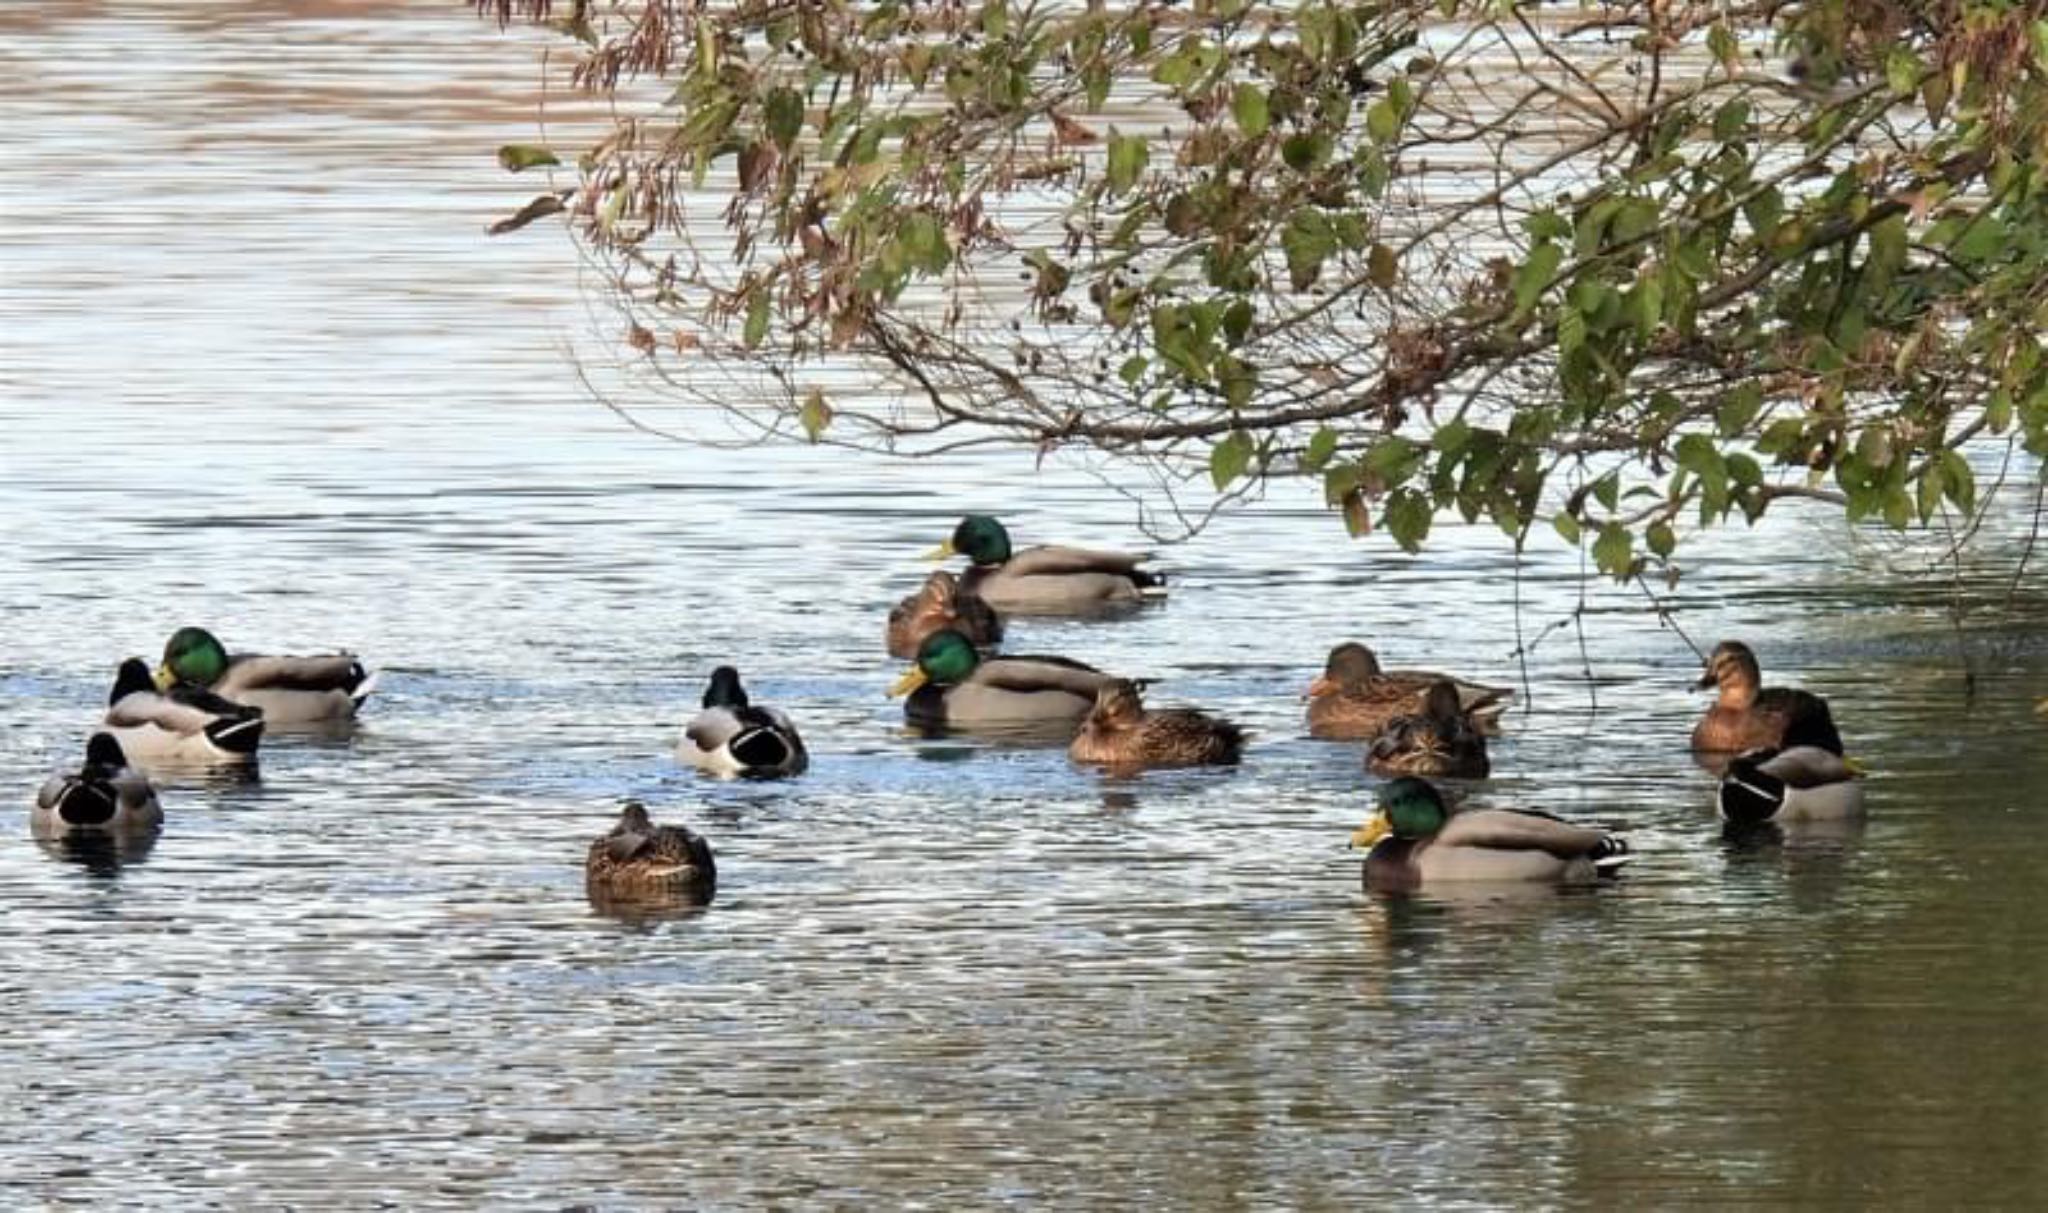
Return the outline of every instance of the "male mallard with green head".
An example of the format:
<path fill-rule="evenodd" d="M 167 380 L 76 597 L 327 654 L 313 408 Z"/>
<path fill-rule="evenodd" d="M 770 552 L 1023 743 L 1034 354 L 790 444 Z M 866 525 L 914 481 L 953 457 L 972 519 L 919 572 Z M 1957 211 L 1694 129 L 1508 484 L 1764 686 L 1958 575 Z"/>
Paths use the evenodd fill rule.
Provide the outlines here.
<path fill-rule="evenodd" d="M 54 775 L 41 787 L 30 820 L 32 834 L 39 838 L 155 832 L 162 827 L 163 814 L 155 792 L 145 776 L 129 767 L 120 745 L 111 734 L 98 731 L 88 741 L 84 764 L 77 773 Z"/>
<path fill-rule="evenodd" d="M 716 885 L 716 868 L 710 845 L 699 834 L 681 826 L 655 826 L 641 802 L 627 801 L 614 828 L 591 843 L 586 856 L 586 885 L 614 894 L 687 892 L 697 900 L 708 901 Z"/>
<path fill-rule="evenodd" d="M 1429 885 L 1480 882 L 1586 884 L 1613 873 L 1630 858 L 1626 840 L 1603 830 L 1573 825 L 1547 814 L 1516 810 L 1472 810 L 1450 813 L 1438 789 L 1424 779 L 1403 776 L 1380 787 L 1377 814 L 1351 836 L 1351 847 L 1366 850 L 1362 879 L 1368 888 L 1406 893 Z"/>
<path fill-rule="evenodd" d="M 253 763 L 266 724 L 262 709 L 232 702 L 201 688 L 181 681 L 160 692 L 147 666 L 140 658 L 129 658 L 119 666 L 102 724 L 128 758 L 147 764 L 188 765 L 229 765 Z"/>
<path fill-rule="evenodd" d="M 165 691 L 180 682 L 203 688 L 231 702 L 261 708 L 269 726 L 330 723 L 352 719 L 375 686 L 376 678 L 355 656 L 345 653 L 311 656 L 230 655 L 220 641 L 203 627 L 182 627 L 167 640 L 155 683 Z"/>
<path fill-rule="evenodd" d="M 950 628 L 927 636 L 919 650 L 915 665 L 888 690 L 891 697 L 907 695 L 904 710 L 909 722 L 926 726 L 969 730 L 983 728 L 1003 730 L 1076 725 L 1094 708 L 1097 691 L 1114 678 L 1086 664 L 1054 656 L 1003 656 L 984 659 L 966 636 Z"/>
<path fill-rule="evenodd" d="M 1063 614 L 1165 595 L 1164 576 L 1139 568 L 1145 556 L 1058 546 L 1037 546 L 1013 552 L 1009 534 L 1000 521 L 988 515 L 968 515 L 959 522 L 949 540 L 927 555 L 934 560 L 964 553 L 973 564 L 961 581 L 961 590 L 976 595 L 1000 611 L 1016 614 Z"/>
<path fill-rule="evenodd" d="M 1825 699 L 1801 689 L 1763 686 L 1758 661 L 1748 646 L 1738 641 L 1723 641 L 1713 650 L 1697 688 L 1718 688 L 1717 699 L 1696 726 L 1692 736 L 1692 747 L 1695 752 L 1738 753 L 1754 749 L 1782 747 L 1787 728 L 1797 723 L 1812 744 L 1839 756 L 1845 751 Z"/>
<path fill-rule="evenodd" d="M 1461 710 L 1483 727 L 1493 724 L 1506 710 L 1514 693 L 1510 688 L 1488 686 L 1429 671 L 1417 670 L 1382 670 L 1372 648 L 1349 641 L 1330 650 L 1323 675 L 1310 683 L 1307 716 L 1311 736 L 1320 739 L 1369 740 L 1379 735 L 1393 719 L 1420 710 L 1425 691 L 1436 682 L 1450 682 L 1456 690 Z"/>
<path fill-rule="evenodd" d="M 1366 759 L 1367 770 L 1383 775 L 1417 775 L 1479 779 L 1491 773 L 1484 736 L 1462 710 L 1457 686 L 1445 679 L 1428 685 L 1419 711 L 1393 719 L 1369 747 Z"/>
<path fill-rule="evenodd" d="M 1117 680 L 1100 687 L 1091 712 L 1068 750 L 1071 758 L 1077 762 L 1127 769 L 1236 764 L 1241 757 L 1245 733 L 1236 725 L 1194 709 L 1147 710 L 1138 683 L 1128 680 Z"/>
<path fill-rule="evenodd" d="M 922 587 L 915 593 L 901 600 L 890 612 L 886 632 L 887 651 L 891 656 L 913 660 L 926 637 L 949 627 L 965 636 L 980 649 L 993 649 L 1002 639 L 1003 627 L 999 614 L 977 595 L 961 591 L 955 575 L 942 569 L 932 572 Z"/>
<path fill-rule="evenodd" d="M 752 704 L 734 667 L 722 665 L 714 670 L 701 701 L 701 711 L 686 724 L 677 746 L 677 756 L 684 763 L 719 776 L 757 778 L 796 775 L 807 769 L 808 755 L 791 719 L 779 709 Z"/>

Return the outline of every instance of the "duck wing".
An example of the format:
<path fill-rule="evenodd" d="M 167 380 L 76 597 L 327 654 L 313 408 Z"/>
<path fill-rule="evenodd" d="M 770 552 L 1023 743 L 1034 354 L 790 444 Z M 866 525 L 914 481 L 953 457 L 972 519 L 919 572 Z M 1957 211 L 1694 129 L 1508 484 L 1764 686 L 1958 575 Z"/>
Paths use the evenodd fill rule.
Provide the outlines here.
<path fill-rule="evenodd" d="M 164 695 L 142 691 L 132 692 L 109 706 L 104 722 L 113 727 L 134 728 L 152 725 L 180 735 L 190 735 L 200 732 L 223 717 L 235 717 L 243 710 L 201 689 L 181 683 L 175 695 Z"/>
<path fill-rule="evenodd" d="M 1151 575 L 1140 573 L 1139 566 L 1147 559 L 1148 555 L 1086 549 L 1053 545 L 1030 547 L 1016 553 L 1001 566 L 1006 575 L 1029 576 L 1055 576 L 1088 573 L 1108 573 L 1126 576 L 1144 583 Z"/>
<path fill-rule="evenodd" d="M 246 654 L 232 657 L 226 673 L 214 688 L 228 696 L 245 692 L 272 690 L 353 692 L 371 677 L 358 658 L 349 653 L 310 656 L 273 656 Z"/>
<path fill-rule="evenodd" d="M 1514 810 L 1471 810 L 1453 814 L 1433 841 L 1443 845 L 1502 850 L 1543 851 L 1562 859 L 1584 857 L 1596 860 L 1626 851 L 1626 844 L 1603 829 L 1574 825 L 1547 814 Z"/>
<path fill-rule="evenodd" d="M 1099 688 L 1113 681 L 1112 677 L 1087 664 L 1058 656 L 1005 656 L 984 661 L 976 667 L 968 682 L 1016 692 L 1058 690 L 1092 699 Z"/>
<path fill-rule="evenodd" d="M 1856 777 L 1855 771 L 1842 756 L 1816 746 L 1798 746 L 1782 751 L 1757 765 L 1757 769 L 1783 782 L 1790 788 L 1807 789 L 1850 781 Z"/>

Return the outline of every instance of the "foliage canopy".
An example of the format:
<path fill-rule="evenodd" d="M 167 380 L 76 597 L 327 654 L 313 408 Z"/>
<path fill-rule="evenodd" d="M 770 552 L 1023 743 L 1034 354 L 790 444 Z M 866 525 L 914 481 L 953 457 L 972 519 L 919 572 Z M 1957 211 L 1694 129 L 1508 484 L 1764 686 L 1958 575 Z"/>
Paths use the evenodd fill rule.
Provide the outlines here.
<path fill-rule="evenodd" d="M 1193 481 L 1229 497 L 1282 477 L 1315 477 L 1355 534 L 1379 527 L 1412 551 L 1442 508 L 1493 521 L 1519 542 L 1545 522 L 1618 576 L 1668 562 L 1682 528 L 1761 513 L 1784 496 L 1820 497 L 1897 527 L 1981 505 L 1966 447 L 1990 440 L 2048 450 L 2048 0 L 1645 2 L 1545 6 L 1469 0 L 911 3 L 477 0 L 499 18 L 544 21 L 576 46 L 575 84 L 608 97 L 612 119 L 585 147 L 501 149 L 505 168 L 567 175 L 500 228 L 559 213 L 605 275 L 638 370 L 754 433 L 918 453 L 980 443 L 1087 448 L 1146 463 L 1166 487 Z"/>

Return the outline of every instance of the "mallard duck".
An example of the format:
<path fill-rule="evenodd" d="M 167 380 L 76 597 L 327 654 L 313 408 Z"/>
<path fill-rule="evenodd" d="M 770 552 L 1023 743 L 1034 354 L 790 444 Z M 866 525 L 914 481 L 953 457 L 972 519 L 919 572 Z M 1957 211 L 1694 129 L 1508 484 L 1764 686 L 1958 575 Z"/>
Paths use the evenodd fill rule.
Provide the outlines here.
<path fill-rule="evenodd" d="M 1697 688 L 1718 687 L 1717 700 L 1695 727 L 1691 744 L 1695 752 L 1738 753 L 1754 749 L 1783 747 L 1786 728 L 1798 724 L 1812 744 L 1839 756 L 1845 751 L 1825 699 L 1804 690 L 1763 686 L 1758 661 L 1752 651 L 1742 642 L 1724 641 L 1713 650 Z"/>
<path fill-rule="evenodd" d="M 234 703 L 261 708 L 268 726 L 326 723 L 352 719 L 375 686 L 376 676 L 348 653 L 312 656 L 229 655 L 219 639 L 202 627 L 182 627 L 167 640 L 156 676 L 157 687 L 167 690 L 180 681 L 205 689 Z"/>
<path fill-rule="evenodd" d="M 617 894 L 687 892 L 708 901 L 717 880 L 712 849 L 703 837 L 682 826 L 655 826 L 641 802 L 628 800 L 614 829 L 590 843 L 585 864 L 587 885 Z"/>
<path fill-rule="evenodd" d="M 1487 777 L 1490 767 L 1484 736 L 1461 709 L 1458 688 L 1448 680 L 1440 680 L 1427 686 L 1420 711 L 1393 719 L 1367 749 L 1366 766 L 1373 773 L 1385 775 L 1421 775 L 1475 779 Z"/>
<path fill-rule="evenodd" d="M 701 711 L 686 724 L 677 745 L 677 757 L 687 764 L 723 777 L 770 777 L 796 775 L 807 769 L 808 755 L 791 719 L 779 709 L 751 705 L 735 667 L 721 666 L 714 670 L 701 701 Z"/>
<path fill-rule="evenodd" d="M 1730 761 L 1717 790 L 1717 804 L 1721 817 L 1732 826 L 1745 827 L 1765 822 L 1792 823 L 1839 822 L 1861 818 L 1865 806 L 1859 767 L 1849 759 L 1824 747 L 1823 718 L 1794 717 L 1785 729 L 1782 746 L 1748 750 Z"/>
<path fill-rule="evenodd" d="M 1378 736 L 1393 719 L 1420 710 L 1425 691 L 1436 682 L 1449 682 L 1456 690 L 1461 709 L 1483 728 L 1494 723 L 1506 710 L 1514 694 L 1511 689 L 1470 682 L 1447 675 L 1418 670 L 1382 670 L 1372 649 L 1362 644 L 1349 641 L 1330 650 L 1324 673 L 1307 688 L 1309 735 L 1319 739 L 1369 740 Z"/>
<path fill-rule="evenodd" d="M 1004 629 L 999 614 L 977 595 L 960 592 L 956 576 L 944 570 L 935 570 L 917 592 L 901 600 L 889 613 L 886 635 L 887 652 L 894 657 L 914 659 L 925 637 L 946 627 L 960 632 L 979 648 L 991 649 L 1001 641 Z"/>
<path fill-rule="evenodd" d="M 1600 829 L 1573 825 L 1547 814 L 1516 810 L 1472 810 L 1450 813 L 1438 789 L 1424 779 L 1403 776 L 1379 789 L 1377 814 L 1351 836 L 1352 847 L 1366 850 L 1363 875 L 1367 888 L 1409 892 L 1428 884 L 1466 882 L 1531 882 L 1581 885 L 1614 873 L 1629 858 L 1626 840 Z"/>
<path fill-rule="evenodd" d="M 253 763 L 265 727 L 261 708 L 233 703 L 202 688 L 179 682 L 166 691 L 159 691 L 146 664 L 140 658 L 129 658 L 120 665 L 102 723 L 128 757 L 146 764 L 213 765 Z"/>
<path fill-rule="evenodd" d="M 164 816 L 154 791 L 146 777 L 131 768 L 117 740 L 106 732 L 97 732 L 88 741 L 84 764 L 76 774 L 53 775 L 40 789 L 30 820 L 32 834 L 46 839 L 76 834 L 111 834 L 152 832 L 161 828 Z"/>
<path fill-rule="evenodd" d="M 920 646 L 915 665 L 888 690 L 891 696 L 908 695 L 904 708 L 907 720 L 927 727 L 1015 729 L 1077 725 L 1094 707 L 1098 690 L 1114 678 L 1090 666 L 1058 656 L 1006 656 L 983 659 L 969 639 L 956 630 L 944 629 L 929 635 Z"/>
<path fill-rule="evenodd" d="M 961 582 L 962 591 L 976 595 L 998 610 L 1018 614 L 1060 614 L 1165 595 L 1164 576 L 1139 568 L 1145 556 L 1056 546 L 1036 546 L 1013 553 L 1009 534 L 998 520 L 988 515 L 968 515 L 958 525 L 949 540 L 927 555 L 932 559 L 943 559 L 964 553 L 973 563 Z"/>
<path fill-rule="evenodd" d="M 1091 711 L 1068 751 L 1075 762 L 1122 768 L 1168 767 L 1235 764 L 1240 760 L 1244 738 L 1242 728 L 1194 709 L 1146 710 L 1138 682 L 1117 679 L 1099 688 Z"/>

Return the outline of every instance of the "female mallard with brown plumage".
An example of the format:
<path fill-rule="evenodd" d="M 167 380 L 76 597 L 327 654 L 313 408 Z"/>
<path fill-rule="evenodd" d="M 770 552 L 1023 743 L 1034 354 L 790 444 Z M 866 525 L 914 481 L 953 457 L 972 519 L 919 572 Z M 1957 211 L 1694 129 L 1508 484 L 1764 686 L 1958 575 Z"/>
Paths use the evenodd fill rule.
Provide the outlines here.
<path fill-rule="evenodd" d="M 1758 661 L 1748 646 L 1736 641 L 1724 641 L 1713 650 L 1697 688 L 1719 687 L 1716 701 L 1694 728 L 1691 747 L 1697 752 L 1738 753 L 1754 749 L 1782 747 L 1788 727 L 1798 726 L 1810 744 L 1840 756 L 1845 750 L 1825 699 L 1801 689 L 1763 686 Z"/>
<path fill-rule="evenodd" d="M 978 648 L 991 649 L 1000 643 L 1004 632 L 999 614 L 978 595 L 961 591 L 957 578 L 950 571 L 935 570 L 917 592 L 901 600 L 889 613 L 886 635 L 887 650 L 891 656 L 913 660 L 926 637 L 943 629 L 957 630 Z"/>
<path fill-rule="evenodd" d="M 1351 836 L 1351 847 L 1366 850 L 1362 879 L 1368 888 L 1406 893 L 1428 885 L 1479 882 L 1588 884 L 1613 873 L 1629 859 L 1627 840 L 1600 829 L 1573 825 L 1548 814 L 1516 810 L 1472 810 L 1450 813 L 1439 790 L 1423 779 L 1404 776 L 1379 789 L 1377 814 Z"/>
<path fill-rule="evenodd" d="M 628 800 L 614 829 L 591 843 L 586 858 L 586 883 L 592 890 L 616 896 L 687 894 L 700 901 L 708 901 L 716 885 L 716 870 L 710 845 L 698 834 L 682 826 L 654 825 L 642 803 Z"/>
<path fill-rule="evenodd" d="M 1101 688 L 1089 715 L 1068 751 L 1073 761 L 1119 768 L 1170 767 L 1238 763 L 1242 753 L 1244 734 L 1238 726 L 1194 709 L 1147 710 L 1138 683 L 1120 679 Z"/>
<path fill-rule="evenodd" d="M 961 581 L 962 590 L 977 595 L 998 610 L 1018 614 L 1066 614 L 1131 603 L 1166 594 L 1164 576 L 1141 568 L 1143 555 L 1044 545 L 1013 551 L 1008 532 L 998 519 L 985 515 L 968 515 L 956 527 L 950 538 L 928 556 L 940 560 L 956 554 L 966 554 L 973 564 Z"/>
<path fill-rule="evenodd" d="M 1369 747 L 1366 759 L 1367 770 L 1384 775 L 1420 775 L 1463 778 L 1484 778 L 1491 772 L 1484 736 L 1463 711 L 1457 687 L 1446 679 L 1428 685 L 1420 711 L 1393 719 Z"/>
<path fill-rule="evenodd" d="M 1363 644 L 1348 642 L 1330 650 L 1324 674 L 1309 685 L 1307 717 L 1312 738 L 1367 741 L 1379 735 L 1393 719 L 1418 711 L 1428 686 L 1441 681 L 1450 682 L 1457 692 L 1461 709 L 1484 728 L 1505 712 L 1513 695 L 1512 689 L 1483 685 L 1423 670 L 1382 670 L 1373 651 Z"/>

